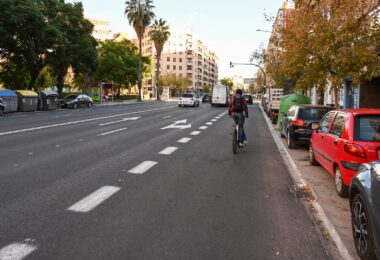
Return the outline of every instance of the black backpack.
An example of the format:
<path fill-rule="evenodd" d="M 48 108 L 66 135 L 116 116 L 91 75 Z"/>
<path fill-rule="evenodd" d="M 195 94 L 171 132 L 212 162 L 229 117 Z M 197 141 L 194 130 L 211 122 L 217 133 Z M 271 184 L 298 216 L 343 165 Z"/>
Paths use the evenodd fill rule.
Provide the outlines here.
<path fill-rule="evenodd" d="M 239 97 L 241 98 L 236 98 L 234 99 L 233 108 L 233 112 L 235 112 L 240 113 L 244 111 L 244 105 L 243 98 Z"/>

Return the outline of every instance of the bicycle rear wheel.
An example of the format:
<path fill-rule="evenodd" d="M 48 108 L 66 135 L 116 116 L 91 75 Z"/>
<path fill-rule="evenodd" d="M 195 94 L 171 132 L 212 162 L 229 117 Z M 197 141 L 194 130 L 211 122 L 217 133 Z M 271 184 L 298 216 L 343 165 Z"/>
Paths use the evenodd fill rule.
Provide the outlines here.
<path fill-rule="evenodd" d="M 232 137 L 233 135 L 232 146 L 234 155 L 235 154 L 237 153 L 238 143 L 237 133 L 238 134 L 236 129 L 234 129 L 233 133 Z"/>

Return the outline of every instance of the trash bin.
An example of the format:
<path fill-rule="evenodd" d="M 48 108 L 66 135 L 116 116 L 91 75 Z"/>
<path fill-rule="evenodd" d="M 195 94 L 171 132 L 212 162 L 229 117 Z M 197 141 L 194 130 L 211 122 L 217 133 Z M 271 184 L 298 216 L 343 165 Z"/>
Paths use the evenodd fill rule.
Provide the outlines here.
<path fill-rule="evenodd" d="M 58 107 L 58 93 L 53 91 L 38 91 L 39 100 L 39 104 L 38 106 L 39 110 L 56 110 Z"/>
<path fill-rule="evenodd" d="M 4 113 L 17 112 L 18 104 L 18 98 L 15 92 L 10 90 L 0 90 L 0 97 L 6 105 L 5 108 Z"/>
<path fill-rule="evenodd" d="M 37 110 L 38 104 L 38 95 L 37 93 L 33 91 L 23 90 L 17 90 L 16 93 L 18 97 L 18 111 L 22 112 L 35 111 Z"/>

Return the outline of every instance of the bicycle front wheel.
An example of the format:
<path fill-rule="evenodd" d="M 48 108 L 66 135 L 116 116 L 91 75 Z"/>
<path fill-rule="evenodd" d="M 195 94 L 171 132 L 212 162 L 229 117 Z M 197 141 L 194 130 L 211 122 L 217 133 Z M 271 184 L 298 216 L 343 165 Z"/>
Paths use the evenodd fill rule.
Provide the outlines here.
<path fill-rule="evenodd" d="M 233 132 L 233 136 L 232 134 L 233 138 L 232 143 L 233 153 L 235 154 L 237 153 L 238 143 L 238 134 L 236 128 Z"/>

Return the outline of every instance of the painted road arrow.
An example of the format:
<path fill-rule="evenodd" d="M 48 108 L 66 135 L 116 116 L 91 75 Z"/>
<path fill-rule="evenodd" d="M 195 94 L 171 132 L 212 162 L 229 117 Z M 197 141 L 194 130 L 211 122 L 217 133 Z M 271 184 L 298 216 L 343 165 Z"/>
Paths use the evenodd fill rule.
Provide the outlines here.
<path fill-rule="evenodd" d="M 139 119 L 141 117 L 133 117 L 131 118 L 126 118 L 116 121 L 106 123 L 100 124 L 98 125 L 101 126 L 102 126 L 114 124 L 127 121 L 134 121 Z"/>
<path fill-rule="evenodd" d="M 186 123 L 187 123 L 187 119 L 183 119 L 185 120 L 175 121 L 174 122 L 174 123 L 165 127 L 161 128 L 162 130 L 169 129 L 182 129 L 182 130 L 184 129 L 191 128 L 191 124 L 187 124 L 186 124 Z"/>

